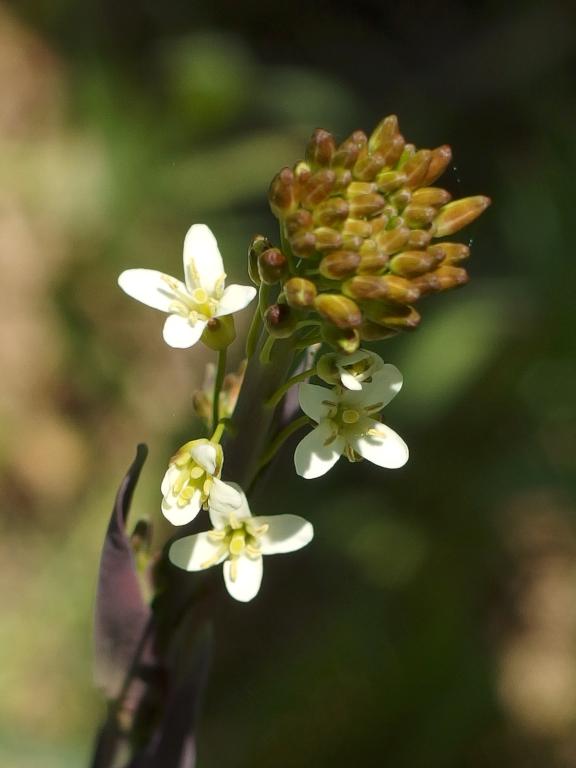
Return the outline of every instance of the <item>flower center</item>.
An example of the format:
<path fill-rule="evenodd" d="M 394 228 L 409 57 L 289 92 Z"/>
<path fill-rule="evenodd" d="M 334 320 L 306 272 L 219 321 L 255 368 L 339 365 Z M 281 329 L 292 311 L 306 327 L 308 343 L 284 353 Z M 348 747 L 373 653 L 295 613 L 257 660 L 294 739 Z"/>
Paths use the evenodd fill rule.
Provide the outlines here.
<path fill-rule="evenodd" d="M 230 577 L 232 581 L 236 581 L 237 575 L 238 561 L 240 557 L 247 557 L 251 559 L 255 559 L 261 556 L 261 545 L 259 539 L 269 528 L 268 524 L 256 526 L 251 518 L 243 519 L 238 519 L 231 515 L 229 524 L 223 529 L 216 529 L 209 532 L 208 537 L 221 545 L 214 557 L 202 564 L 202 568 L 207 568 L 219 561 L 222 556 L 226 554 L 230 564 Z"/>
<path fill-rule="evenodd" d="M 344 409 L 341 415 L 341 419 L 344 424 L 352 424 L 357 423 L 360 417 L 360 413 L 354 409 Z"/>

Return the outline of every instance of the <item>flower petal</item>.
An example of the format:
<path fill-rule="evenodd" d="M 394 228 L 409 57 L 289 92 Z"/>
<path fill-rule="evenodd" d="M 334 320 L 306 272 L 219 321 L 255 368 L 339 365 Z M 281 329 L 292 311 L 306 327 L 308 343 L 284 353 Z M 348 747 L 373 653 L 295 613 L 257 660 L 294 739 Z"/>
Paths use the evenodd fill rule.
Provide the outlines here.
<path fill-rule="evenodd" d="M 169 313 L 173 302 L 177 297 L 171 285 L 187 294 L 186 286 L 181 281 L 155 270 L 145 269 L 131 269 L 122 272 L 118 278 L 118 284 L 124 292 L 133 298 L 151 307 Z"/>
<path fill-rule="evenodd" d="M 220 300 L 215 316 L 218 317 L 234 313 L 243 309 L 253 300 L 256 294 L 256 288 L 252 286 L 246 286 L 233 284 L 226 287 Z"/>
<path fill-rule="evenodd" d="M 174 464 L 170 464 L 163 478 L 161 485 L 161 492 L 163 496 L 167 496 L 169 494 L 174 482 L 179 475 L 179 470 Z"/>
<path fill-rule="evenodd" d="M 373 374 L 371 382 L 363 385 L 363 389 L 366 404 L 373 403 L 382 403 L 382 407 L 388 404 L 396 395 L 401 389 L 403 382 L 403 377 L 400 371 L 393 364 L 384 364 L 380 369 Z"/>
<path fill-rule="evenodd" d="M 355 451 L 364 458 L 379 466 L 391 469 L 400 468 L 407 462 L 409 455 L 408 447 L 401 437 L 389 427 L 375 420 L 369 419 L 370 433 L 351 437 L 350 442 Z"/>
<path fill-rule="evenodd" d="M 227 590 L 232 597 L 242 602 L 247 602 L 254 598 L 259 591 L 262 579 L 263 571 L 263 561 L 261 556 L 255 559 L 240 556 L 235 562 L 236 566 L 235 580 L 231 576 L 233 570 L 231 561 L 227 560 L 224 564 L 224 577 Z"/>
<path fill-rule="evenodd" d="M 347 371 L 343 368 L 340 368 L 340 379 L 343 386 L 350 390 L 358 391 L 362 391 L 362 384 L 359 378 L 356 377 Z"/>
<path fill-rule="evenodd" d="M 188 289 L 192 291 L 197 288 L 202 288 L 212 295 L 219 280 L 223 283 L 225 276 L 222 259 L 215 237 L 207 225 L 201 224 L 193 224 L 185 236 L 183 257 L 185 278 Z"/>
<path fill-rule="evenodd" d="M 336 403 L 338 399 L 337 395 L 331 389 L 305 382 L 300 384 L 298 392 L 300 406 L 304 413 L 318 423 L 327 416 L 330 410 L 331 405 L 326 405 L 326 401 L 328 401 Z"/>
<path fill-rule="evenodd" d="M 176 566 L 188 571 L 198 571 L 210 566 L 219 564 L 224 560 L 227 554 L 226 549 L 221 555 L 219 552 L 221 547 L 220 543 L 211 539 L 208 532 L 201 533 L 184 537 L 174 542 L 169 549 L 169 559 Z"/>
<path fill-rule="evenodd" d="M 262 534 L 259 538 L 262 553 L 267 555 L 272 554 L 292 552 L 303 547 L 311 541 L 314 533 L 312 524 L 300 516 L 289 514 L 282 514 L 273 516 L 253 517 L 253 523 L 258 526 L 266 523 L 269 527 L 266 533 Z"/>
<path fill-rule="evenodd" d="M 172 314 L 166 319 L 163 330 L 163 338 L 169 346 L 176 348 L 188 348 L 194 345 L 200 338 L 207 323 L 199 320 L 193 325 L 188 319 L 176 314 Z"/>
<path fill-rule="evenodd" d="M 190 448 L 190 456 L 207 474 L 212 475 L 215 473 L 217 464 L 217 447 L 214 443 L 206 442 L 197 443 Z"/>
<path fill-rule="evenodd" d="M 251 513 L 245 496 L 240 487 L 235 484 L 227 483 L 214 477 L 208 501 L 210 519 L 215 528 L 223 528 L 229 523 L 230 515 L 233 515 L 238 518 L 251 517 Z"/>
<path fill-rule="evenodd" d="M 200 511 L 201 507 L 201 491 L 196 489 L 188 503 L 184 506 L 177 505 L 175 498 L 172 504 L 170 494 L 161 502 L 162 513 L 171 524 L 177 526 L 184 525 L 194 520 Z"/>
<path fill-rule="evenodd" d="M 326 443 L 332 438 L 334 431 L 331 422 L 325 420 L 311 432 L 302 439 L 296 448 L 294 456 L 294 461 L 297 474 L 307 479 L 316 478 L 326 473 L 339 459 L 345 447 L 345 442 L 342 436 L 338 435 L 332 442 Z"/>

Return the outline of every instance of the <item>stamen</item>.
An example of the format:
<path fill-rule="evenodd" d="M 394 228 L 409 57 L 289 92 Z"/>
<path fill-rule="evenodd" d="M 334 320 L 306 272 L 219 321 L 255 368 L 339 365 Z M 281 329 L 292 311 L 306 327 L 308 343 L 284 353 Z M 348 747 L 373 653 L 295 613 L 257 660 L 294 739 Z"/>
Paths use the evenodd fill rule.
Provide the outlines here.
<path fill-rule="evenodd" d="M 190 470 L 190 475 L 191 479 L 197 480 L 199 479 L 203 476 L 204 472 L 204 471 L 200 466 L 196 465 Z"/>

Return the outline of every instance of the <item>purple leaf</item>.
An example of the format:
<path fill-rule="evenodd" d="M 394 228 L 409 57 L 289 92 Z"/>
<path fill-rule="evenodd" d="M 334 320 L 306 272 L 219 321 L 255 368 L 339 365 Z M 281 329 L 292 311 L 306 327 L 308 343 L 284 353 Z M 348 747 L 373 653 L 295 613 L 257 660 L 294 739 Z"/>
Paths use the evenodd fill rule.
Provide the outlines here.
<path fill-rule="evenodd" d="M 150 609 L 144 600 L 138 578 L 133 552 L 126 531 L 126 524 L 133 493 L 148 452 L 147 447 L 140 443 L 133 463 L 120 485 L 105 538 L 101 556 L 95 612 L 94 644 L 95 648 L 95 683 L 102 688 L 109 699 L 115 699 L 119 694 L 128 673 L 135 659 L 151 614 Z"/>

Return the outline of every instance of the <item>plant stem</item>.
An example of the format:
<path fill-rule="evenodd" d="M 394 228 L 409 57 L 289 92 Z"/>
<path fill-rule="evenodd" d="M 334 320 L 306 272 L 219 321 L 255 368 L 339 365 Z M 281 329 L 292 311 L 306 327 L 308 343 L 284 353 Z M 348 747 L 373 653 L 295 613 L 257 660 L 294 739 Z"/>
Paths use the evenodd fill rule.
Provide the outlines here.
<path fill-rule="evenodd" d="M 266 402 L 266 407 L 275 407 L 290 388 L 300 382 L 304 381 L 312 376 L 316 374 L 316 366 L 311 368 L 293 376 L 276 390 L 270 398 Z"/>
<path fill-rule="evenodd" d="M 310 423 L 309 417 L 303 415 L 291 422 L 278 433 L 263 454 L 258 466 L 258 472 L 262 469 L 270 462 L 287 439 L 296 431 Z"/>
<path fill-rule="evenodd" d="M 210 442 L 215 443 L 220 443 L 220 441 L 226 428 L 226 421 L 224 420 L 218 423 L 211 438 L 210 437 Z"/>
<path fill-rule="evenodd" d="M 212 417 L 213 429 L 216 430 L 219 420 L 219 406 L 220 394 L 225 374 L 227 352 L 226 348 L 219 351 L 218 364 L 214 386 L 213 401 L 213 408 Z"/>
<path fill-rule="evenodd" d="M 268 336 L 264 343 L 260 353 L 260 365 L 268 365 L 270 362 L 270 358 L 273 346 L 276 340 L 273 336 Z"/>
<path fill-rule="evenodd" d="M 251 323 L 246 340 L 245 355 L 249 361 L 255 350 L 261 333 L 263 312 L 265 308 L 263 305 L 267 304 L 268 290 L 268 286 L 261 284 L 259 288 L 258 301 Z"/>

